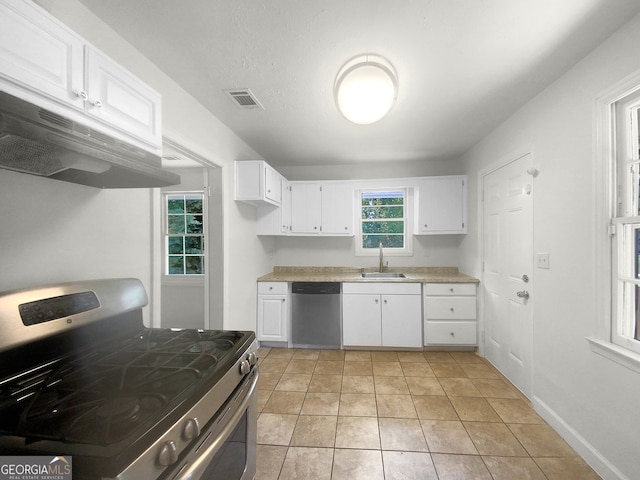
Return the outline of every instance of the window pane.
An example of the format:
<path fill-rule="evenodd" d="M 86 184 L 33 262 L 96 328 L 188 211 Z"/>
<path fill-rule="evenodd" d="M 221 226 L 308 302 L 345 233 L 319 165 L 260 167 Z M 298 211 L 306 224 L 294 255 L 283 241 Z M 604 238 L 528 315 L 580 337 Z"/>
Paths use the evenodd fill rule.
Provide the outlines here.
<path fill-rule="evenodd" d="M 168 215 L 168 234 L 178 234 L 185 233 L 185 223 L 184 225 L 185 215 Z"/>
<path fill-rule="evenodd" d="M 195 234 L 199 234 L 203 233 L 203 215 L 186 215 L 187 233 Z"/>
<path fill-rule="evenodd" d="M 168 266 L 169 274 L 184 274 L 184 256 L 169 256 L 168 261 Z"/>
<path fill-rule="evenodd" d="M 190 236 L 185 238 L 185 254 L 203 254 L 203 237 Z"/>
<path fill-rule="evenodd" d="M 404 206 L 367 206 L 362 208 L 362 219 L 388 218 L 403 218 L 404 214 Z"/>
<path fill-rule="evenodd" d="M 203 260 L 203 256 L 186 256 L 186 274 L 204 274 Z"/>
<path fill-rule="evenodd" d="M 195 213 L 195 214 L 203 212 L 203 204 L 202 199 L 192 196 L 187 196 L 186 203 L 186 212 L 189 213 Z"/>
<path fill-rule="evenodd" d="M 184 237 L 180 236 L 168 237 L 168 254 L 184 254 L 183 241 Z"/>
<path fill-rule="evenodd" d="M 169 196 L 167 204 L 169 214 L 175 214 L 184 213 L 184 200 L 182 196 Z"/>
<path fill-rule="evenodd" d="M 363 234 L 362 241 L 362 248 L 379 248 L 380 243 L 382 243 L 383 248 L 404 248 L 404 235 L 367 235 Z"/>
<path fill-rule="evenodd" d="M 404 221 L 376 221 L 372 222 L 366 221 L 362 221 L 362 230 L 363 234 L 374 233 L 385 233 L 404 234 Z"/>

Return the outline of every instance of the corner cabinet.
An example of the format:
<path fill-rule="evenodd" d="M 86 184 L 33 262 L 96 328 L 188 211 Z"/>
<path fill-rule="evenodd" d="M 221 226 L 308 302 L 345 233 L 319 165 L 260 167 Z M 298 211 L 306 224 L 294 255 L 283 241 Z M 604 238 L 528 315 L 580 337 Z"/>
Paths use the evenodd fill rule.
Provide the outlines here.
<path fill-rule="evenodd" d="M 342 305 L 343 311 L 343 346 L 352 346 L 375 347 L 379 346 L 390 347 L 422 347 L 422 310 L 421 285 L 417 283 L 343 283 Z"/>
<path fill-rule="evenodd" d="M 290 303 L 289 298 L 289 286 L 287 282 L 258 282 L 257 329 L 256 334 L 258 341 L 269 342 L 288 342 L 289 307 Z"/>
<path fill-rule="evenodd" d="M 280 206 L 282 197 L 282 183 L 283 177 L 272 167 L 262 160 L 251 160 L 247 161 L 235 161 L 235 200 L 244 202 L 259 206 L 269 205 L 274 206 Z"/>
<path fill-rule="evenodd" d="M 462 234 L 467 233 L 467 176 L 457 176 L 424 177 L 420 179 L 416 187 L 416 218 L 414 234 Z"/>
<path fill-rule="evenodd" d="M 140 147 L 157 154 L 162 150 L 161 113 L 161 95 L 83 39 L 35 3 L 16 0 L 0 0 L 0 15 L 3 19 L 0 35 L 0 60 L 3 66 L 0 76 L 0 89 L 8 93 L 25 99 L 41 107 L 118 138 L 129 141 Z"/>
<path fill-rule="evenodd" d="M 476 297 L 477 285 L 473 283 L 425 283 L 424 288 L 424 346 L 477 346 L 477 306 Z"/>

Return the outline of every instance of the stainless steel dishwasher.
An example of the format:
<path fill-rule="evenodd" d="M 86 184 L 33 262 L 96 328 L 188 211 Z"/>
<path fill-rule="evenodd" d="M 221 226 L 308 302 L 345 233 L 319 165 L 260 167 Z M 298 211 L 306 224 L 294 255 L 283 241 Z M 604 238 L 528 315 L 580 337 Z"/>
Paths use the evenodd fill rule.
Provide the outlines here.
<path fill-rule="evenodd" d="M 291 335 L 293 347 L 304 348 L 339 349 L 341 345 L 341 332 L 340 283 L 334 282 L 292 282 L 292 322 Z"/>

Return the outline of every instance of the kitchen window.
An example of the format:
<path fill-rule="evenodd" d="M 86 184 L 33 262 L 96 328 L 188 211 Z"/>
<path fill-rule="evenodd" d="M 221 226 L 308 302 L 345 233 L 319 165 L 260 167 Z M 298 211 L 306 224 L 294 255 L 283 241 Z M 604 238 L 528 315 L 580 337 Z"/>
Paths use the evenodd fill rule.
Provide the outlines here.
<path fill-rule="evenodd" d="M 165 195 L 165 274 L 171 276 L 204 275 L 205 255 L 204 195 L 200 193 L 186 193 L 171 193 Z"/>
<path fill-rule="evenodd" d="M 378 255 L 381 243 L 385 255 L 411 255 L 411 237 L 408 222 L 409 215 L 407 193 L 407 189 L 394 189 L 392 190 L 368 190 L 359 192 L 359 225 L 357 238 L 356 251 L 357 255 Z"/>

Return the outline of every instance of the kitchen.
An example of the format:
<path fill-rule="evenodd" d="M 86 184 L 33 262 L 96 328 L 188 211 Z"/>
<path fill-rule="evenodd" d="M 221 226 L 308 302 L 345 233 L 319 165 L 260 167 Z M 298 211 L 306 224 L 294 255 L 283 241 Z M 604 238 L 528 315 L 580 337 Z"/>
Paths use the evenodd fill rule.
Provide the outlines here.
<path fill-rule="evenodd" d="M 636 49 L 640 28 L 637 10 L 628 9 L 627 24 L 618 19 L 617 27 L 603 34 L 599 41 L 552 78 L 529 77 L 536 84 L 529 97 L 453 162 L 444 160 L 323 166 L 285 165 L 277 169 L 290 180 L 339 180 L 345 178 L 391 178 L 436 175 L 467 175 L 469 223 L 467 235 L 425 237 L 417 242 L 418 256 L 390 258 L 390 265 L 399 267 L 415 265 L 456 266 L 463 272 L 481 279 L 478 176 L 493 163 L 509 159 L 525 149 L 534 153 L 536 167 L 534 213 L 534 252 L 549 252 L 550 269 L 535 269 L 535 300 L 533 344 L 533 404 L 539 412 L 603 478 L 635 478 L 639 475 L 635 453 L 640 447 L 636 431 L 640 421 L 635 403 L 640 393 L 637 369 L 595 353 L 586 338 L 602 335 L 602 305 L 607 303 L 602 281 L 607 275 L 600 250 L 602 219 L 593 213 L 599 204 L 599 175 L 594 152 L 594 103 L 602 94 L 640 69 Z M 152 219 L 153 193 L 147 189 L 99 190 L 2 170 L 0 174 L 0 213 L 3 274 L 0 278 L 0 291 L 46 283 L 88 278 L 139 277 L 149 293 L 157 287 L 148 247 L 154 243 Z M 254 207 L 233 201 L 234 179 L 233 161 L 258 159 L 263 157 L 199 103 L 189 93 L 80 2 L 52 1 L 41 2 L 52 14 L 161 93 L 163 134 L 221 168 L 224 267 L 222 304 L 224 329 L 255 330 L 256 308 L 256 279 L 279 265 L 360 265 L 365 262 L 354 256 L 352 242 L 341 238 L 256 237 Z M 144 310 L 146 322 L 153 322 L 153 308 Z M 588 29 L 600 23 L 593 19 Z"/>

